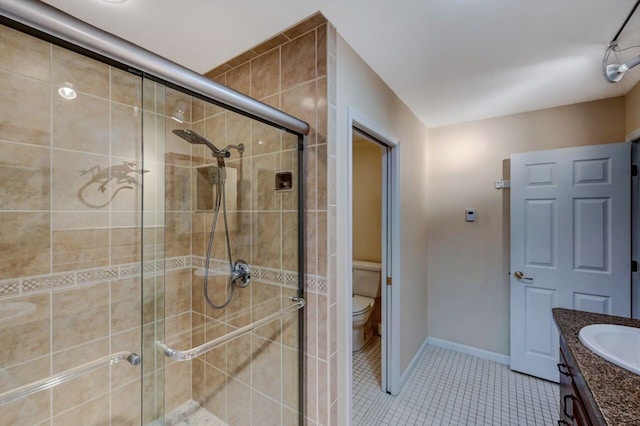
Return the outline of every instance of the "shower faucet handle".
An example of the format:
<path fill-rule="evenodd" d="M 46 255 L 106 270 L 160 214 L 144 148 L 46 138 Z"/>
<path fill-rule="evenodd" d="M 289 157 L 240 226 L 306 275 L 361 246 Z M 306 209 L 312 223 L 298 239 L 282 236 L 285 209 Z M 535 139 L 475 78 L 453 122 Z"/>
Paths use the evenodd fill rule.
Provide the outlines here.
<path fill-rule="evenodd" d="M 250 283 L 251 279 L 251 271 L 249 266 L 245 260 L 239 259 L 234 263 L 234 268 L 231 277 L 232 280 L 235 281 L 236 285 L 241 288 L 247 287 Z"/>

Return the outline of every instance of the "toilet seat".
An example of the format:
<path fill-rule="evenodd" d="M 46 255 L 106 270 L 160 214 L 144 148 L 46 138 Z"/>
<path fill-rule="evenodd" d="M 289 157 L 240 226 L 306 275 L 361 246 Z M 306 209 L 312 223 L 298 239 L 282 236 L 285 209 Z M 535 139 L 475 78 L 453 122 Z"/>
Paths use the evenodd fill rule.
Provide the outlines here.
<path fill-rule="evenodd" d="M 375 299 L 369 297 L 358 295 L 354 295 L 352 299 L 352 316 L 360 315 L 369 311 L 372 307 L 375 301 Z"/>

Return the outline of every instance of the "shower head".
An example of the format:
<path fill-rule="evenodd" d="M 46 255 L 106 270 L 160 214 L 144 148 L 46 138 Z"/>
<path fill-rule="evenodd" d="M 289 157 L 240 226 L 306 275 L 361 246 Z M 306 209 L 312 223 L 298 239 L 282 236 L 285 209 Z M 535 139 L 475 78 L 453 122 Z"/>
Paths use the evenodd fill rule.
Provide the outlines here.
<path fill-rule="evenodd" d="M 220 150 L 208 140 L 194 131 L 186 129 L 174 129 L 173 133 L 188 142 L 192 144 L 202 144 L 207 146 L 211 150 L 214 157 L 223 158 L 228 158 L 231 154 L 226 150 Z"/>

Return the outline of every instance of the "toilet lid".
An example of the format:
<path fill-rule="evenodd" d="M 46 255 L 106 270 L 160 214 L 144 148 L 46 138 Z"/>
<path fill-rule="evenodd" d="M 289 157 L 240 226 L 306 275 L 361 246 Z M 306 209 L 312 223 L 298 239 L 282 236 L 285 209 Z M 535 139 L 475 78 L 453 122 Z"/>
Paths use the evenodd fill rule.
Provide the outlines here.
<path fill-rule="evenodd" d="M 355 315 L 364 312 L 368 311 L 372 307 L 374 303 L 374 299 L 364 296 L 354 295 L 352 301 L 352 314 Z"/>

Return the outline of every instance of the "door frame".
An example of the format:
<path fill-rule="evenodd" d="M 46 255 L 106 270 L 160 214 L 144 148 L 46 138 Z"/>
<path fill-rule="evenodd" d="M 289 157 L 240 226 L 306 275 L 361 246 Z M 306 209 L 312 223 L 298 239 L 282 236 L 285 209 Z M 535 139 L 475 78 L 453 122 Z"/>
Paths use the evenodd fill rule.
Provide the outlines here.
<path fill-rule="evenodd" d="M 353 129 L 357 129 L 369 135 L 388 148 L 383 157 L 383 167 L 387 173 L 383 174 L 383 203 L 387 208 L 383 209 L 382 226 L 382 234 L 392 236 L 383 240 L 388 242 L 382 246 L 382 280 L 386 283 L 386 277 L 392 277 L 392 286 L 383 285 L 382 294 L 382 319 L 383 325 L 382 348 L 382 383 L 385 390 L 393 395 L 397 395 L 400 390 L 400 294 L 401 288 L 400 219 L 400 184 L 399 180 L 400 140 L 380 125 L 351 107 L 347 107 L 346 145 L 337 148 L 338 168 L 345 167 L 346 199 L 344 203 L 337 202 L 337 218 L 343 218 L 345 225 L 344 232 L 337 232 L 337 251 L 338 273 L 337 282 L 345 284 L 337 287 L 338 295 L 339 327 L 343 332 L 338 341 L 338 363 L 343 366 L 344 374 L 340 375 L 338 386 L 344 393 L 346 405 L 346 416 L 351 422 L 352 414 L 352 376 L 353 372 L 352 359 L 352 317 L 351 313 L 353 240 L 352 233 L 353 196 L 352 192 L 353 178 Z M 387 210 L 391 216 L 391 220 L 387 220 Z M 390 263 L 391 268 L 390 275 L 387 270 Z M 386 261 L 390 255 L 391 262 Z"/>

